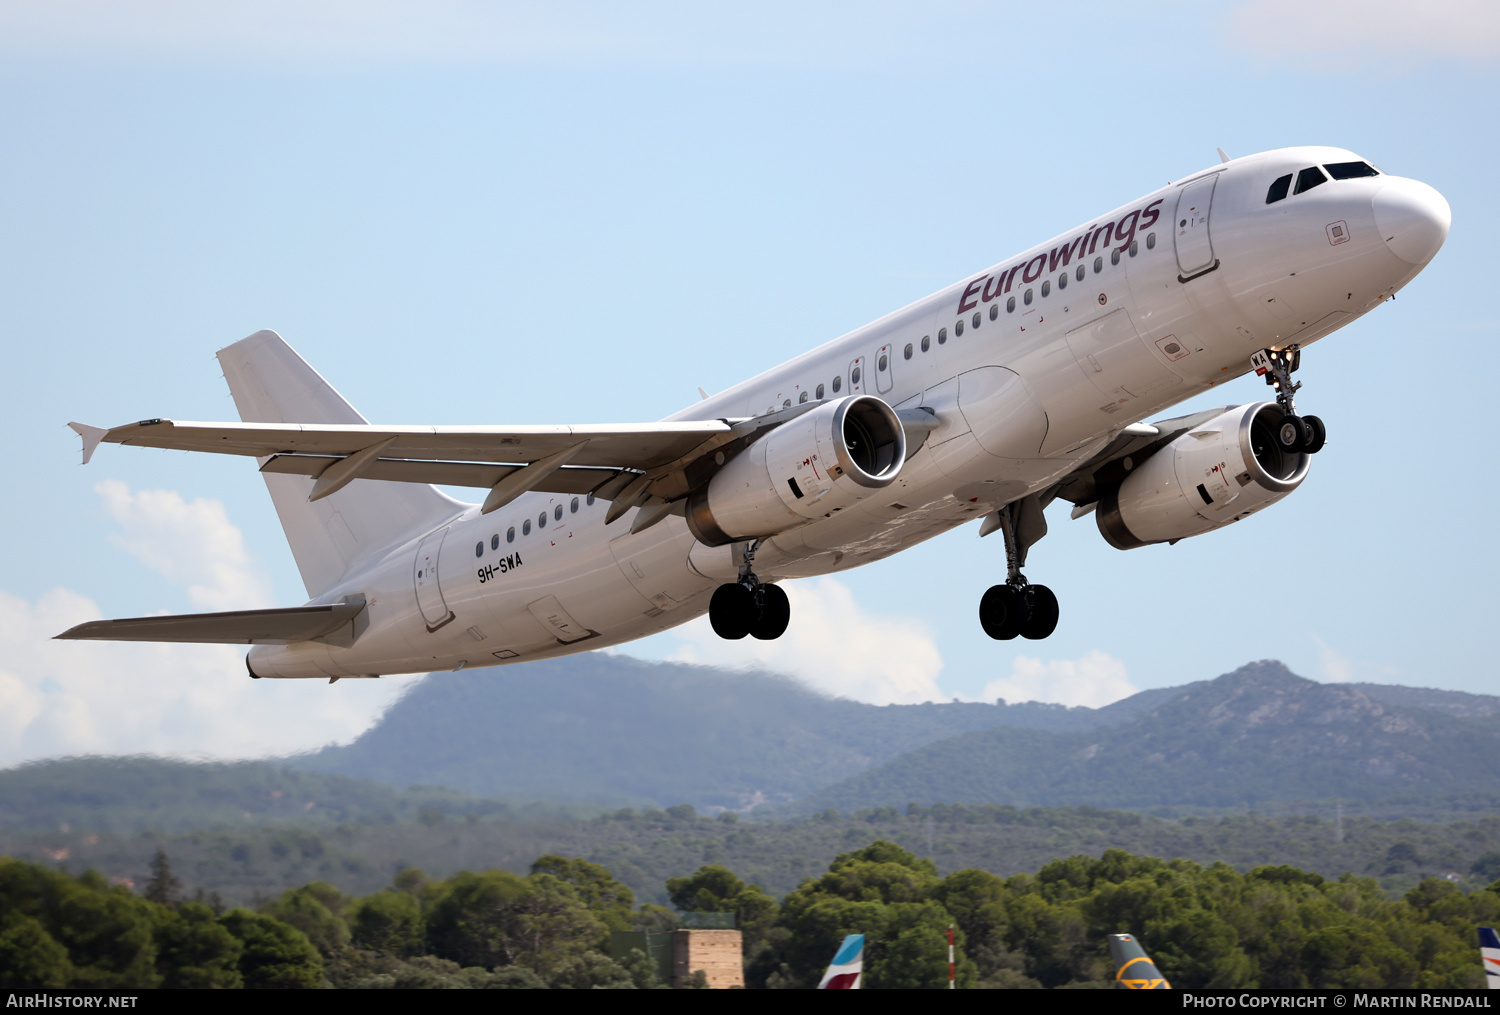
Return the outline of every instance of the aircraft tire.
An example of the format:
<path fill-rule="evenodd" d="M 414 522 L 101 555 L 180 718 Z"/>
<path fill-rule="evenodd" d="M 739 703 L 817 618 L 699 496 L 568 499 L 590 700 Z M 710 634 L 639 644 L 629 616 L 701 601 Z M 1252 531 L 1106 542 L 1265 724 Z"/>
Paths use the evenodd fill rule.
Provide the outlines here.
<path fill-rule="evenodd" d="M 1303 421 L 1300 417 L 1288 414 L 1283 417 L 1276 430 L 1276 437 L 1279 448 L 1284 452 L 1289 454 L 1301 452 L 1306 442 L 1307 429 Z"/>
<path fill-rule="evenodd" d="M 727 583 L 719 587 L 712 596 L 710 604 L 710 622 L 716 634 L 727 640 L 741 640 L 749 633 L 756 619 L 754 598 L 750 590 L 736 583 Z"/>
<path fill-rule="evenodd" d="M 1032 640 L 1039 640 L 1047 638 L 1054 632 L 1058 622 L 1060 611 L 1057 598 L 1050 588 L 1040 585 L 1034 585 L 1029 587 L 1030 607 L 1029 616 L 1021 631 L 1022 637 Z"/>
<path fill-rule="evenodd" d="M 758 620 L 750 628 L 750 635 L 758 640 L 776 640 L 787 630 L 790 618 L 790 605 L 786 593 L 777 584 L 762 584 L 763 603 Z"/>
<path fill-rule="evenodd" d="M 1320 417 L 1313 415 L 1304 418 L 1303 422 L 1310 435 L 1303 449 L 1306 454 L 1316 454 L 1322 449 L 1326 441 L 1326 428 Z"/>
<path fill-rule="evenodd" d="M 997 640 L 1012 640 L 1019 635 L 1028 618 L 1027 605 L 1023 597 L 1008 585 L 997 585 L 991 587 L 982 597 L 979 610 L 980 622 L 986 634 Z"/>

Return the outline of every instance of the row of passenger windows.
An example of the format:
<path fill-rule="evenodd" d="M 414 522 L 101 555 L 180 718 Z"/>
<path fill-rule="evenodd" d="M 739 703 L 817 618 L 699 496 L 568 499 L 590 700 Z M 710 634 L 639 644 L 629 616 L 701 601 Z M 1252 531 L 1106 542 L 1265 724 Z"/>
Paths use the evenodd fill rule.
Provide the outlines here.
<path fill-rule="evenodd" d="M 807 402 L 810 396 L 821 401 L 825 396 L 825 384 L 819 383 L 811 394 L 805 389 L 798 397 L 798 404 Z M 856 365 L 851 369 L 850 380 L 852 385 L 859 385 L 861 378 L 861 368 Z M 1082 282 L 1087 273 L 1085 264 L 1079 263 L 1074 272 L 1075 281 Z M 1059 291 L 1067 289 L 1069 272 L 1065 271 L 1058 276 L 1057 287 Z M 983 314 L 975 310 L 969 322 L 971 328 L 981 327 Z M 835 375 L 830 384 L 832 392 L 837 395 L 842 389 L 842 377 Z M 1034 290 L 1028 287 L 1021 296 L 1025 305 L 1031 305 L 1035 298 Z M 963 336 L 966 322 L 961 318 L 954 323 L 954 337 Z M 924 354 L 931 349 L 932 336 L 924 336 L 920 341 L 920 349 Z M 1093 263 L 1093 273 L 1098 274 L 1104 270 L 1103 256 L 1096 256 Z M 1050 279 L 1041 283 L 1041 297 L 1048 297 L 1053 289 Z M 1120 248 L 1110 251 L 1111 265 L 1119 265 L 1122 255 Z M 1133 239 L 1127 251 L 1130 258 L 1138 255 L 1140 242 Z M 996 303 L 990 306 L 988 315 L 991 322 L 998 319 L 1000 306 Z M 913 343 L 906 343 L 903 352 L 903 359 L 912 360 L 914 353 Z M 945 344 L 948 339 L 948 328 L 938 329 L 937 344 Z M 1010 296 L 1006 303 L 1006 313 L 1014 313 L 1017 303 L 1016 296 Z M 1157 241 L 1155 232 L 1146 235 L 1146 249 L 1154 249 Z M 877 365 L 879 371 L 884 372 L 888 366 L 887 357 L 882 353 Z M 790 398 L 783 400 L 783 407 L 791 407 Z"/>
<path fill-rule="evenodd" d="M 564 515 L 564 504 L 558 503 L 551 511 L 554 521 L 561 521 Z M 548 512 L 544 511 L 538 515 L 535 525 L 538 530 L 545 528 L 548 522 Z M 568 505 L 568 512 L 576 514 L 580 508 L 581 497 L 573 496 Z M 520 529 L 522 536 L 531 535 L 533 522 L 528 518 L 522 522 Z M 511 525 L 507 530 L 505 538 L 506 543 L 513 543 L 517 537 L 517 528 Z M 499 533 L 492 535 L 489 542 L 491 550 L 498 550 L 500 543 Z M 595 503 L 596 497 L 591 493 L 582 498 L 583 504 L 591 506 Z M 482 557 L 485 549 L 485 542 L 481 541 L 476 544 L 476 557 Z"/>
<path fill-rule="evenodd" d="M 1301 194 L 1333 179 L 1342 180 L 1380 175 L 1378 170 L 1362 161 L 1329 164 L 1323 167 L 1314 166 L 1305 168 L 1296 174 L 1295 190 L 1291 189 L 1294 174 L 1287 174 L 1276 179 L 1269 187 L 1265 203 L 1269 205 L 1285 199 L 1289 193 Z"/>

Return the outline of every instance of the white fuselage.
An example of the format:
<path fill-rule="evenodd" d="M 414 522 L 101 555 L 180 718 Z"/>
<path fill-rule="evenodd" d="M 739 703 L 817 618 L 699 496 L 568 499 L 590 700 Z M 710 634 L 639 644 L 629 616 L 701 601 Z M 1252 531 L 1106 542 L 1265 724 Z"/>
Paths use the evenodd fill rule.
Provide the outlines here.
<path fill-rule="evenodd" d="M 1273 179 L 1316 165 L 1359 159 L 1338 149 L 1299 147 L 1238 159 L 1160 189 L 669 417 L 674 420 L 756 416 L 807 400 L 868 392 L 899 408 L 930 406 L 942 423 L 910 457 L 894 483 L 849 509 L 765 539 L 754 561 L 764 581 L 828 574 L 888 556 L 1058 481 L 1122 428 L 1249 371 L 1249 356 L 1261 348 L 1311 343 L 1377 306 L 1417 274 L 1436 250 L 1389 225 L 1438 196 L 1422 183 L 1384 175 L 1330 182 L 1271 204 L 1265 200 Z M 337 677 L 450 669 L 559 655 L 629 641 L 703 615 L 715 588 L 737 574 L 731 547 L 704 547 L 678 516 L 631 535 L 632 512 L 606 526 L 606 501 L 534 492 L 487 516 L 466 505 L 446 524 L 359 566 L 316 601 L 324 604 L 358 592 L 367 598 L 367 626 L 350 648 L 314 643 L 254 647 L 248 660 L 256 676 Z M 431 631 L 432 621 L 449 613 L 454 618 Z"/>

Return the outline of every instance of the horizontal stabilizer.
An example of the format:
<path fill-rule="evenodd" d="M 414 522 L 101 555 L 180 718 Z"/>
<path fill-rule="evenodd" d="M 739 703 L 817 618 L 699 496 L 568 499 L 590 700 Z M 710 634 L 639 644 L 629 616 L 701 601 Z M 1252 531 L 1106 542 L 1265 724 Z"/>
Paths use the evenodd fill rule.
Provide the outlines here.
<path fill-rule="evenodd" d="M 356 618 L 365 608 L 364 596 L 353 596 L 338 604 L 286 608 L 182 615 L 172 615 L 96 621 L 80 624 L 58 635 L 56 639 L 192 643 L 259 644 L 287 644 L 349 633 L 348 641 L 352 643 L 352 628 Z"/>

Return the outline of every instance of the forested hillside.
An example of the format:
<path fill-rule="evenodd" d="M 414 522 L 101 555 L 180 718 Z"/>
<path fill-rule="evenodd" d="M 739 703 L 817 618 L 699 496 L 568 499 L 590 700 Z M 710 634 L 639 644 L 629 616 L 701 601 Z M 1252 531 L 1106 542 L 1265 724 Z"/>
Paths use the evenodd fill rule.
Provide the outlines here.
<path fill-rule="evenodd" d="M 1298 800 L 1376 800 L 1395 797 L 1466 797 L 1500 803 L 1500 720 L 1467 701 L 1462 717 L 1445 710 L 1384 703 L 1352 685 L 1320 684 L 1295 676 L 1278 663 L 1265 662 L 1192 686 L 1128 721 L 1083 732 L 1009 728 L 970 732 L 927 745 L 806 797 L 792 813 L 944 800 L 1018 805 L 1087 805 L 1132 808 L 1253 806 Z M 1431 692 L 1397 688 L 1392 696 L 1404 701 L 1427 701 Z"/>

